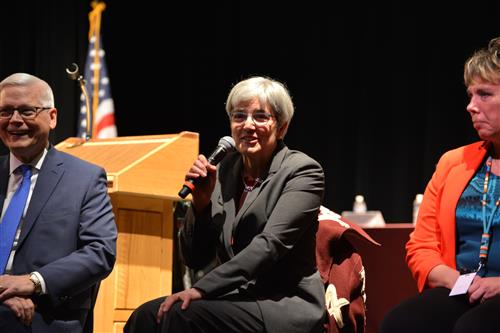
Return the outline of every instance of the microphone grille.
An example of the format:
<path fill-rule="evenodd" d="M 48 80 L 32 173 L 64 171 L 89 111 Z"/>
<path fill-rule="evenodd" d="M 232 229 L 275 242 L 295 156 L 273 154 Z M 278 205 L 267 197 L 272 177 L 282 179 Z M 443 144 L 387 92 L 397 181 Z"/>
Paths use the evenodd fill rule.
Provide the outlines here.
<path fill-rule="evenodd" d="M 234 150 L 235 150 L 235 144 L 234 139 L 230 136 L 223 136 L 219 141 L 218 145 L 224 147 L 228 152 Z"/>

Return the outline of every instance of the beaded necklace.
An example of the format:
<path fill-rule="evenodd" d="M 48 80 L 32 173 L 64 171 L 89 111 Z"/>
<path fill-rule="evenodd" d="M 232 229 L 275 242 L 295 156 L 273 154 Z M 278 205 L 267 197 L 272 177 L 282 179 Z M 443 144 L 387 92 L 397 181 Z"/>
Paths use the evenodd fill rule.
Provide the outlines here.
<path fill-rule="evenodd" d="M 250 192 L 254 190 L 261 182 L 262 184 L 262 179 L 258 177 L 254 179 L 250 177 L 246 176 L 244 178 L 243 176 L 244 192 Z"/>
<path fill-rule="evenodd" d="M 485 266 L 487 260 L 490 240 L 490 229 L 496 212 L 500 204 L 500 198 L 497 198 L 495 205 L 488 220 L 486 216 L 487 196 L 489 179 L 491 170 L 492 162 L 492 158 L 491 156 L 487 158 L 486 167 L 486 171 L 484 183 L 482 201 L 481 199 L 482 209 L 483 231 L 481 240 L 479 258 L 480 256 L 480 260 L 479 269 Z"/>

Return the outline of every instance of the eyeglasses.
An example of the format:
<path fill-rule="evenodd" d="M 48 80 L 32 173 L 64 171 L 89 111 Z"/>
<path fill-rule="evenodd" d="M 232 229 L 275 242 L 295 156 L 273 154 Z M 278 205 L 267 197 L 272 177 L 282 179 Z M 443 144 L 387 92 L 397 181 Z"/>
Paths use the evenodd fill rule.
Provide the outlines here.
<path fill-rule="evenodd" d="M 0 119 L 11 119 L 15 111 L 17 111 L 22 118 L 26 120 L 31 120 L 37 117 L 37 116 L 41 111 L 46 110 L 53 109 L 50 107 L 34 107 L 28 106 L 30 107 L 10 108 L 6 108 L 0 109 Z"/>
<path fill-rule="evenodd" d="M 234 111 L 230 113 L 230 118 L 233 123 L 240 124 L 245 123 L 249 116 L 252 119 L 253 123 L 257 126 L 262 126 L 266 125 L 273 116 L 272 114 L 262 111 L 257 111 L 253 113 L 248 113 L 248 114 L 242 111 Z"/>

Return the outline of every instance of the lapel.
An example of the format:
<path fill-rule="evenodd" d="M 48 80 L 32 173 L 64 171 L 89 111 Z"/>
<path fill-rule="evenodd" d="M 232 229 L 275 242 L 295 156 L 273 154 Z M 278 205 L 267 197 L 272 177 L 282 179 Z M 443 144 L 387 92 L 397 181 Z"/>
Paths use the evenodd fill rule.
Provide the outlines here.
<path fill-rule="evenodd" d="M 221 205 L 225 215 L 225 220 L 223 226 L 223 239 L 225 248 L 230 257 L 234 256 L 232 249 L 231 242 L 232 232 L 235 219 L 236 211 L 239 200 L 237 188 L 237 185 L 241 177 L 242 159 L 240 153 L 235 153 L 233 158 L 226 164 L 221 164 L 221 168 L 219 170 L 220 174 L 221 192 L 218 199 L 219 200 L 218 204 Z"/>
<path fill-rule="evenodd" d="M 439 214 L 442 218 L 441 228 L 443 229 L 442 234 L 449 235 L 448 239 L 453 241 L 449 244 L 454 244 L 456 235 L 456 226 L 455 211 L 459 200 L 464 190 L 480 166 L 489 148 L 489 144 L 483 143 L 484 144 L 467 147 L 463 150 L 462 161 L 451 169 L 447 177 L 449 179 L 454 179 L 454 182 L 448 182 L 442 195 L 441 206 L 442 213 Z M 452 249 L 452 260 L 455 261 L 455 249 Z M 451 218 L 443 218 L 447 216 Z"/>
<path fill-rule="evenodd" d="M 23 242 L 26 238 L 46 203 L 50 197 L 64 172 L 63 167 L 63 162 L 59 154 L 55 148 L 52 148 L 48 150 L 45 160 L 42 165 L 26 214 L 23 227 L 22 228 L 18 246 L 21 246 Z"/>
<path fill-rule="evenodd" d="M 8 155 L 6 155 L 2 157 L 0 164 L 0 215 L 3 208 L 3 206 L 6 196 L 9 177 L 9 159 Z"/>
<path fill-rule="evenodd" d="M 224 188 L 227 191 L 232 191 L 233 195 L 231 201 L 224 200 L 223 209 L 226 213 L 226 220 L 224 224 L 224 238 L 225 246 L 228 252 L 233 255 L 231 243 L 231 239 L 233 234 L 233 230 L 235 230 L 245 214 L 252 206 L 254 202 L 261 192 L 263 192 L 269 182 L 281 167 L 287 153 L 288 149 L 281 140 L 279 142 L 271 162 L 267 175 L 264 175 L 264 180 L 262 184 L 254 190 L 248 193 L 242 206 L 236 215 L 234 215 L 240 199 L 237 195 L 235 190 L 239 181 L 241 183 L 241 176 L 242 160 L 241 155 L 238 154 L 238 159 L 235 163 L 231 163 L 232 167 L 230 174 L 231 181 L 228 181 L 226 187 L 222 187 L 222 191 L 224 194 Z"/>

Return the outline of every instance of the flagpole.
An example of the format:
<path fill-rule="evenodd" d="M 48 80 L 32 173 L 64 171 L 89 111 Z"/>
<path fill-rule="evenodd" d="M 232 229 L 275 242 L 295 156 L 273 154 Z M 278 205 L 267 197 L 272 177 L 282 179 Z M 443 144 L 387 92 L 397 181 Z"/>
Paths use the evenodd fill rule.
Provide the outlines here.
<path fill-rule="evenodd" d="M 89 14 L 89 46 L 87 54 L 84 76 L 80 75 L 78 66 L 75 62 L 65 69 L 70 79 L 78 81 L 82 92 L 80 108 L 78 136 L 81 140 L 80 145 L 94 138 L 117 137 L 116 125 L 114 123 L 114 106 L 111 98 L 106 66 L 104 58 L 104 51 L 101 47 L 101 40 L 100 30 L 102 13 L 107 6 L 102 2 L 94 1 L 90 4 L 93 8 Z"/>
<path fill-rule="evenodd" d="M 99 103 L 100 67 L 101 66 L 99 53 L 100 47 L 100 33 L 102 12 L 105 10 L 106 6 L 104 2 L 97 1 L 93 1 L 91 5 L 93 9 L 89 14 L 90 27 L 89 32 L 89 40 L 93 37 L 95 38 L 94 45 L 94 51 L 92 83 L 94 84 L 92 100 L 92 116 L 90 137 L 94 136 L 96 114 L 98 109 Z M 87 135 L 89 133 L 87 130 Z"/>

